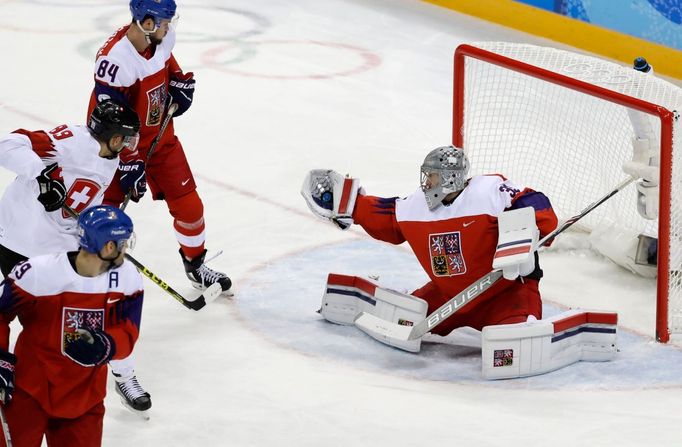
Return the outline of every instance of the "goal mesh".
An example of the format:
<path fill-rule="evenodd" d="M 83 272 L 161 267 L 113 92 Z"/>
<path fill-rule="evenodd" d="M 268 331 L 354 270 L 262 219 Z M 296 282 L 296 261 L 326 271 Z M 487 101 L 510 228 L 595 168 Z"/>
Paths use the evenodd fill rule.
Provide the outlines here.
<path fill-rule="evenodd" d="M 632 184 L 582 219 L 577 225 L 587 231 L 614 225 L 659 238 L 659 255 L 657 303 L 657 339 L 667 342 L 669 333 L 682 333 L 682 286 L 679 272 L 682 268 L 682 206 L 672 185 L 681 185 L 680 171 L 682 148 L 676 110 L 682 110 L 682 89 L 657 77 L 593 57 L 551 48 L 502 42 L 487 42 L 460 46 L 455 53 L 455 78 L 453 143 L 465 149 L 471 161 L 471 175 L 495 172 L 504 174 L 520 185 L 538 188 L 548 195 L 560 219 L 573 216 L 626 178 L 622 165 L 633 157 L 632 140 L 635 135 L 631 115 L 651 128 L 655 144 L 661 148 L 661 197 L 659 220 L 646 220 L 637 213 L 635 185 Z"/>

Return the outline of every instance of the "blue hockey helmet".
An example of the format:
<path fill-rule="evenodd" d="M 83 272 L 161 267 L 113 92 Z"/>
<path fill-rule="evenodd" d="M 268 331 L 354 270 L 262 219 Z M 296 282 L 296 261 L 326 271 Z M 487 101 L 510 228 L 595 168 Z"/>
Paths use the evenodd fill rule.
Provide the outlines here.
<path fill-rule="evenodd" d="M 156 27 L 159 27 L 161 20 L 171 20 L 174 18 L 177 8 L 174 0 L 131 0 L 130 4 L 130 8 L 132 16 L 135 21 L 142 22 L 146 17 L 151 16 L 154 20 Z"/>
<path fill-rule="evenodd" d="M 120 251 L 123 247 L 123 244 L 131 238 L 133 234 L 133 224 L 130 218 L 120 209 L 109 205 L 99 205 L 87 209 L 80 214 L 78 221 L 78 229 L 79 245 L 85 250 L 91 253 L 99 253 L 102 248 L 110 241 L 114 241 Z"/>

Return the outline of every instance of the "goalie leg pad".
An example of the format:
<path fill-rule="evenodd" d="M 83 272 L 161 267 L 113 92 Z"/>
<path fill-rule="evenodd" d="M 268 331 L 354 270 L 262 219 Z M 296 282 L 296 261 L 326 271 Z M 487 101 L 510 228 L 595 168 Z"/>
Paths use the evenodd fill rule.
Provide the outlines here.
<path fill-rule="evenodd" d="M 562 368 L 579 361 L 608 361 L 614 358 L 617 351 L 617 314 L 613 312 L 589 311 L 575 309 L 544 320 L 516 324 L 489 326 L 482 329 L 482 371 L 484 379 L 505 379 L 538 375 Z"/>
<path fill-rule="evenodd" d="M 327 320 L 336 324 L 353 325 L 357 316 L 364 312 L 390 322 L 405 326 L 413 326 L 423 320 L 427 314 L 428 305 L 425 300 L 382 287 L 371 281 L 354 276 L 332 274 L 328 276 L 327 284 L 319 313 Z M 357 327 L 380 342 L 411 352 L 419 352 L 421 339 L 408 341 L 379 338 L 369 330 L 365 330 L 361 325 Z"/>

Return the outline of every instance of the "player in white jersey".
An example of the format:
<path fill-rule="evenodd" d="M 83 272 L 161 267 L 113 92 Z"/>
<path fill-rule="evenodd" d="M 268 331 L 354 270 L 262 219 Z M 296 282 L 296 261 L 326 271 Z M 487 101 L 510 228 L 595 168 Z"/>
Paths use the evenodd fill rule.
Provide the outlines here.
<path fill-rule="evenodd" d="M 17 262 L 32 256 L 76 249 L 78 245 L 76 235 L 76 222 L 61 208 L 64 203 L 77 212 L 102 202 L 104 192 L 111 181 L 118 167 L 118 153 L 126 149 L 134 151 L 138 139 L 139 119 L 132 109 L 108 101 L 100 104 L 92 113 L 87 126 L 77 125 L 61 125 L 47 132 L 19 129 L 0 139 L 0 165 L 16 173 L 17 177 L 7 188 L 0 202 L 0 269 L 5 277 Z"/>
<path fill-rule="evenodd" d="M 92 111 L 87 126 L 61 125 L 48 132 L 40 131 L 32 132 L 20 129 L 0 139 L 0 165 L 15 172 L 17 176 L 7 189 L 0 202 L 0 269 L 6 277 L 16 263 L 36 255 L 74 250 L 78 247 L 76 222 L 61 207 L 66 204 L 78 213 L 88 207 L 102 203 L 104 192 L 111 183 L 119 165 L 119 152 L 135 151 L 139 137 L 140 120 L 133 109 L 110 100 L 101 102 Z M 145 411 L 151 407 L 151 397 L 140 387 L 134 372 L 134 359 L 130 356 L 125 359 L 112 361 L 112 371 L 117 378 L 117 389 L 127 407 L 136 411 Z"/>
<path fill-rule="evenodd" d="M 141 276 L 134 266 L 123 257 L 133 235 L 132 221 L 124 212 L 114 207 L 100 205 L 86 209 L 80 216 L 77 222 L 79 250 L 32 257 L 18 264 L 0 286 L 0 398 L 5 406 L 9 428 L 14 445 L 39 447 L 45 435 L 49 446 L 101 446 L 108 360 L 129 355 L 138 337 L 143 301 L 143 286 Z M 13 353 L 9 353 L 10 322 L 17 317 L 22 326 Z"/>

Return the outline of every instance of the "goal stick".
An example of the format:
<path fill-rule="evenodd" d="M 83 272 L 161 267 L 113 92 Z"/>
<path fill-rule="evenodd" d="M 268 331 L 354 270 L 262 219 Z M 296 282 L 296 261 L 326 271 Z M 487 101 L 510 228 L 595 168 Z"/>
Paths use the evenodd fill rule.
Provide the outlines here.
<path fill-rule="evenodd" d="M 393 339 L 401 341 L 414 340 L 419 338 L 433 329 L 491 287 L 504 276 L 501 270 L 493 270 L 474 282 L 429 315 L 422 321 L 414 326 L 405 326 L 387 321 L 365 312 L 360 313 L 354 322 L 357 327 L 381 341 Z M 596 201 L 589 205 L 578 214 L 568 219 L 550 233 L 540 240 L 535 250 L 551 241 L 557 236 L 638 178 L 630 176 L 619 184 L 612 190 Z"/>
<path fill-rule="evenodd" d="M 157 145 L 164 133 L 173 115 L 176 111 L 178 107 L 177 103 L 172 103 L 169 108 L 166 116 L 159 130 L 159 132 L 151 144 L 145 160 L 145 164 L 148 163 L 152 155 L 155 150 Z M 133 193 L 132 189 L 127 192 L 123 201 L 120 207 L 121 210 L 125 210 L 131 198 Z"/>
<path fill-rule="evenodd" d="M 146 267 L 129 254 L 125 252 L 124 257 L 134 265 L 138 270 L 172 297 L 189 309 L 197 311 L 201 309 L 206 305 L 207 301 L 211 301 L 218 297 L 222 292 L 222 288 L 220 284 L 216 282 L 210 286 L 199 296 L 191 300 L 184 297 Z M 70 216 L 77 219 L 80 214 L 65 204 L 62 207 Z"/>
<path fill-rule="evenodd" d="M 5 447 L 12 447 L 12 443 L 9 428 L 3 406 L 5 405 L 0 405 L 0 423 L 2 427 L 2 432 L 4 436 L 5 442 Z"/>

